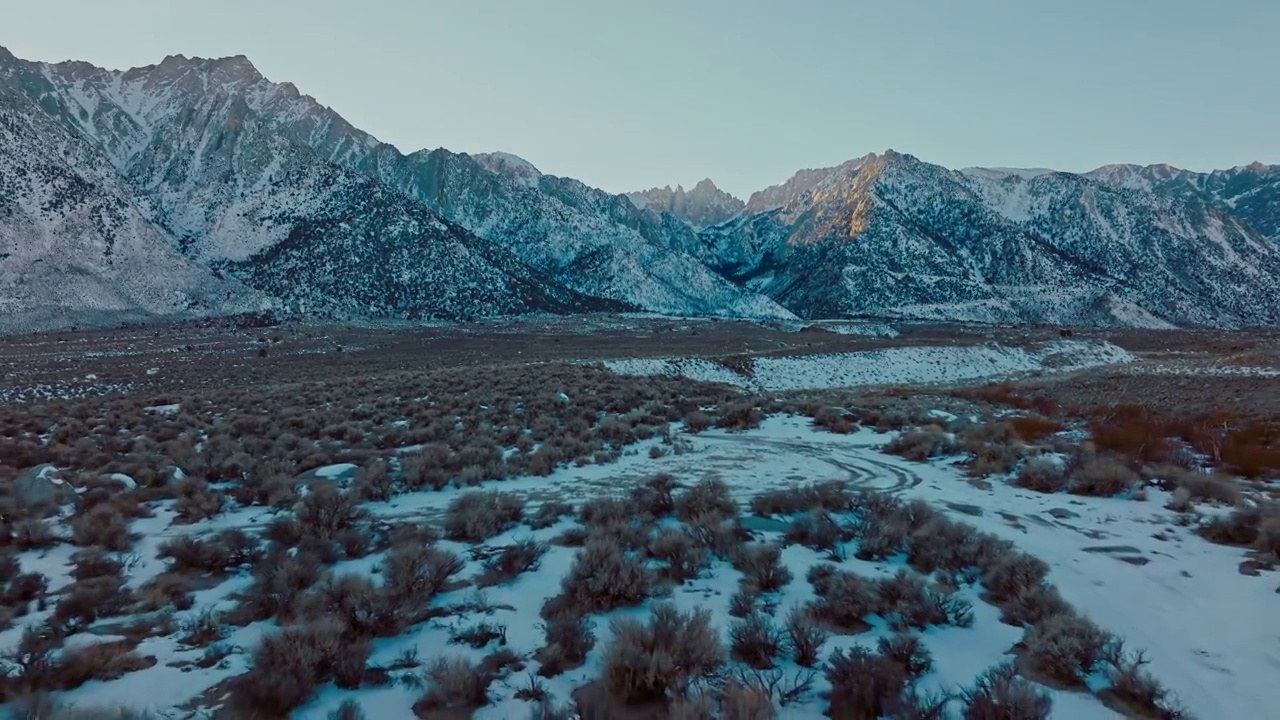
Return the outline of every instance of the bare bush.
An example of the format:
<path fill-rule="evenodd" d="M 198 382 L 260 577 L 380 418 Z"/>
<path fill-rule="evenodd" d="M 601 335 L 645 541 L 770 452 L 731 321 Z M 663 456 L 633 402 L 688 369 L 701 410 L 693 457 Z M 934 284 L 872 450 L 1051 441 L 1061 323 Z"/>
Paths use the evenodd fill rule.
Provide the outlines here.
<path fill-rule="evenodd" d="M 548 528 L 559 522 L 560 518 L 573 515 L 574 509 L 570 503 L 548 500 L 543 502 L 535 513 L 525 521 L 530 528 L 535 530 Z"/>
<path fill-rule="evenodd" d="M 1264 515 L 1263 509 L 1258 506 L 1245 506 L 1237 508 L 1225 516 L 1215 516 L 1198 528 L 1199 535 L 1210 541 L 1221 544 L 1251 546 L 1257 542 Z"/>
<path fill-rule="evenodd" d="M 344 642 L 340 627 L 329 623 L 316 623 L 310 625 L 286 628 L 278 632 L 264 636 L 252 655 L 250 671 L 233 681 L 229 705 L 234 712 L 249 716 L 265 712 L 284 717 L 311 699 L 322 684 L 332 680 L 342 687 L 354 687 L 360 682 L 371 647 L 366 643 Z"/>
<path fill-rule="evenodd" d="M 829 637 L 828 633 L 817 624 L 803 608 L 795 607 L 789 612 L 786 622 L 786 628 L 790 645 L 795 662 L 802 667 L 810 668 L 816 665 L 819 659 L 819 652 Z"/>
<path fill-rule="evenodd" d="M 485 560 L 482 570 L 476 580 L 477 587 L 485 587 L 509 581 L 525 572 L 536 570 L 541 559 L 547 550 L 547 544 L 530 540 L 523 540 L 502 548 L 497 554 Z"/>
<path fill-rule="evenodd" d="M 125 551 L 131 548 L 134 539 L 130 531 L 128 522 L 122 514 L 111 506 L 100 505 L 73 519 L 71 523 L 72 534 L 71 539 L 74 544 L 82 546 L 99 546 L 112 551 Z"/>
<path fill-rule="evenodd" d="M 314 484 L 295 510 L 296 519 L 302 529 L 303 535 L 321 540 L 336 540 L 341 532 L 352 528 L 368 514 L 359 505 L 359 499 L 353 494 L 345 493 L 331 483 L 322 482 Z"/>
<path fill-rule="evenodd" d="M 1102 497 L 1110 497 L 1130 492 L 1138 488 L 1139 476 L 1125 464 L 1109 456 L 1095 456 L 1086 458 L 1077 465 L 1071 474 L 1068 490 L 1071 494 Z"/>
<path fill-rule="evenodd" d="M 900 706 L 902 697 L 908 688 L 909 678 L 904 668 L 896 662 L 858 646 L 847 649 L 837 649 L 828 659 L 824 673 L 831 686 L 827 716 L 834 718 L 879 718 L 887 715 Z"/>
<path fill-rule="evenodd" d="M 696 578 L 710 566 L 710 556 L 707 551 L 686 529 L 677 527 L 663 527 L 652 538 L 649 545 L 650 556 L 666 564 L 665 573 L 672 581 L 682 583 Z"/>
<path fill-rule="evenodd" d="M 568 572 L 561 580 L 561 603 L 582 613 L 604 612 L 618 608 L 639 604 L 648 596 L 651 579 L 643 560 L 637 555 L 626 550 L 614 539 L 597 537 L 590 539 L 578 554 Z"/>
<path fill-rule="evenodd" d="M 744 574 L 743 581 L 762 592 L 774 592 L 779 590 L 791 581 L 793 576 L 790 570 L 781 564 L 781 547 L 773 543 L 745 544 L 733 557 L 734 567 Z"/>
<path fill-rule="evenodd" d="M 786 489 L 772 490 L 754 496 L 750 503 L 751 512 L 761 516 L 780 515 L 790 515 L 809 510 L 818 509 L 834 512 L 843 512 L 852 509 L 854 499 L 846 481 L 834 480 L 804 485 L 796 485 Z"/>
<path fill-rule="evenodd" d="M 784 542 L 798 544 L 816 550 L 830 552 L 836 560 L 842 556 L 837 546 L 851 537 L 852 533 L 843 528 L 827 513 L 821 510 L 813 510 L 809 513 L 794 518 L 784 534 L 783 538 Z"/>
<path fill-rule="evenodd" d="M 1107 673 L 1111 686 L 1104 692 L 1130 710 L 1140 712 L 1142 716 L 1163 720 L 1179 720 L 1190 716 L 1172 694 L 1160 684 L 1158 680 L 1145 669 L 1148 662 L 1142 652 L 1128 658 L 1117 652 L 1120 657 L 1112 661 Z"/>
<path fill-rule="evenodd" d="M 543 627 L 547 645 L 539 654 L 541 664 L 539 674 L 549 677 L 557 675 L 565 669 L 579 666 L 597 642 L 590 622 L 586 616 L 567 612 L 548 618 Z"/>
<path fill-rule="evenodd" d="M 421 621 L 428 614 L 431 601 L 444 590 L 451 577 L 462 571 L 465 565 L 462 559 L 452 552 L 431 546 L 404 544 L 394 548 L 389 552 L 383 565 L 384 593 L 399 611 L 401 626 L 407 627 Z"/>
<path fill-rule="evenodd" d="M 904 670 L 909 678 L 918 678 L 929 672 L 933 666 L 933 658 L 927 647 L 922 642 L 919 636 L 900 632 L 887 637 L 881 637 L 877 642 L 877 649 L 880 655 L 900 665 Z"/>
<path fill-rule="evenodd" d="M 776 661 L 782 654 L 785 637 L 783 633 L 769 616 L 759 612 L 754 612 L 743 619 L 732 624 L 729 631 L 731 656 L 735 660 L 756 669 L 769 669 L 774 667 Z"/>
<path fill-rule="evenodd" d="M 675 510 L 678 518 L 685 522 L 695 522 L 710 517 L 730 518 L 736 516 L 738 512 L 737 504 L 733 500 L 727 485 L 717 478 L 706 478 L 675 497 Z"/>
<path fill-rule="evenodd" d="M 457 496 L 449 503 L 443 524 L 445 532 L 451 539 L 478 542 L 488 539 L 514 526 L 522 517 L 524 506 L 524 500 L 513 494 L 496 491 L 467 491 Z"/>
<path fill-rule="evenodd" d="M 1074 686 L 1081 685 L 1114 648 L 1115 639 L 1086 618 L 1073 615 L 1058 615 L 1047 619 L 1027 630 L 1023 640 L 1027 659 L 1036 670 L 1057 681 Z"/>
<path fill-rule="evenodd" d="M 49 523 L 39 518 L 24 518 L 13 525 L 11 532 L 11 542 L 18 550 L 46 549 L 57 544 L 59 540 Z"/>
<path fill-rule="evenodd" d="M 647 623 L 633 618 L 618 618 L 612 622 L 613 639 L 604 651 L 604 677 L 611 692 L 622 702 L 641 702 L 664 698 L 669 692 L 682 696 L 692 682 L 715 674 L 725 662 L 725 652 L 708 611 L 699 609 L 687 614 L 680 613 L 669 603 L 660 603 L 653 606 Z"/>
<path fill-rule="evenodd" d="M 1053 705 L 1049 695 L 1018 675 L 1013 665 L 1006 663 L 989 669 L 977 678 L 973 687 L 961 692 L 962 715 L 967 720 L 996 720 L 1006 718 L 1016 718 L 1020 720 L 1048 720 Z"/>
<path fill-rule="evenodd" d="M 806 575 L 819 599 L 810 604 L 810 611 L 813 616 L 843 630 L 857 631 L 865 627 L 863 618 L 876 612 L 881 604 L 876 583 L 852 572 L 838 569 L 831 565 L 814 565 Z"/>
<path fill-rule="evenodd" d="M 1025 591 L 1041 584 L 1047 576 L 1049 571 L 1048 565 L 1038 558 L 1024 553 L 1012 553 L 1007 557 L 991 565 L 982 575 L 983 586 L 996 602 L 1002 603 L 1015 597 Z"/>
<path fill-rule="evenodd" d="M 1061 461 L 1056 458 L 1047 456 L 1038 456 L 1029 459 L 1020 468 L 1013 482 L 1015 486 L 1043 493 L 1055 493 L 1068 489 L 1069 481 L 1066 470 Z"/>
<path fill-rule="evenodd" d="M 923 462 L 931 458 L 952 454 L 956 448 L 956 444 L 954 436 L 938 428 L 924 430 L 904 432 L 884 446 L 883 452 L 900 456 L 906 459 L 919 462 Z"/>
<path fill-rule="evenodd" d="M 221 513 L 226 503 L 225 495 L 219 491 L 211 489 L 203 478 L 188 478 L 180 482 L 176 490 L 177 498 L 174 508 L 177 522 L 194 523 L 212 518 Z"/>
<path fill-rule="evenodd" d="M 1053 586 L 1042 583 L 1021 589 L 1018 594 L 1001 602 L 1001 621 L 1016 626 L 1027 626 L 1037 624 L 1053 616 L 1072 613 L 1072 608 Z"/>

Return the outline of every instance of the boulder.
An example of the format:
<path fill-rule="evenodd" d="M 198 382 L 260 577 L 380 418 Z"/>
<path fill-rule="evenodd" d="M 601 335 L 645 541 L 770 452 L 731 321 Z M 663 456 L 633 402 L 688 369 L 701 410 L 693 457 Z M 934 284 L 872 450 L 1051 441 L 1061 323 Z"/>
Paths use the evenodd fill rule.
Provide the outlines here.
<path fill-rule="evenodd" d="M 22 471 L 15 480 L 13 494 L 18 506 L 27 507 L 49 504 L 62 504 L 75 499 L 74 489 L 61 477 L 58 469 L 50 464 L 42 464 Z"/>

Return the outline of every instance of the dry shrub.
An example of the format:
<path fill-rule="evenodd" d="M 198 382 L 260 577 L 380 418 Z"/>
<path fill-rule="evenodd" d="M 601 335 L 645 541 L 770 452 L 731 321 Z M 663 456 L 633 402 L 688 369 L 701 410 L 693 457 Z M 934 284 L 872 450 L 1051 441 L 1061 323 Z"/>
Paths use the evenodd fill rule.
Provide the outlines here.
<path fill-rule="evenodd" d="M 225 495 L 218 491 L 211 489 L 203 478 L 187 478 L 178 484 L 176 491 L 177 499 L 174 507 L 177 521 L 185 523 L 195 523 L 215 517 L 223 510 L 226 500 Z"/>
<path fill-rule="evenodd" d="M 1280 512 L 1272 512 L 1269 516 L 1264 518 L 1260 525 L 1255 543 L 1256 549 L 1280 559 Z"/>
<path fill-rule="evenodd" d="M 367 514 L 359 505 L 359 499 L 354 494 L 342 492 L 336 485 L 326 482 L 319 482 L 312 485 L 311 490 L 298 505 L 295 514 L 304 536 L 324 540 L 337 540 L 342 532 L 354 528 Z"/>
<path fill-rule="evenodd" d="M 1207 474 L 1179 469 L 1175 469 L 1168 474 L 1176 490 L 1184 490 L 1191 501 L 1214 502 L 1233 507 L 1241 502 L 1241 493 L 1238 483 L 1231 478 L 1213 474 Z"/>
<path fill-rule="evenodd" d="M 779 590 L 791 581 L 793 576 L 790 570 L 781 564 L 781 546 L 770 543 L 744 545 L 733 557 L 734 568 L 743 573 L 742 582 L 762 592 L 774 592 Z"/>
<path fill-rule="evenodd" d="M 702 689 L 691 697 L 676 697 L 667 708 L 667 720 L 715 720 L 719 718 L 729 718 L 733 720 L 773 720 L 778 716 L 771 694 L 760 686 L 746 684 L 735 679 L 726 682 L 715 691 Z"/>
<path fill-rule="evenodd" d="M 877 642 L 877 650 L 880 655 L 900 665 L 911 679 L 919 678 L 929 672 L 933 667 L 933 658 L 927 646 L 923 644 L 919 636 L 906 633 L 899 632 L 887 637 L 881 637 Z"/>
<path fill-rule="evenodd" d="M 545 501 L 539 506 L 537 511 L 526 520 L 526 525 L 535 530 L 544 529 L 557 523 L 563 517 L 573 515 L 574 509 L 571 504 L 559 501 Z"/>
<path fill-rule="evenodd" d="M 1085 457 L 1074 469 L 1071 474 L 1068 492 L 1078 495 L 1102 497 L 1111 497 L 1133 491 L 1139 486 L 1139 476 L 1125 464 L 1109 456 Z"/>
<path fill-rule="evenodd" d="M 495 677 L 481 665 L 474 664 L 463 658 L 438 658 L 428 666 L 425 672 L 428 688 L 412 707 L 417 717 L 431 717 L 433 712 L 473 710 L 488 704 L 488 688 Z"/>
<path fill-rule="evenodd" d="M 54 682 L 58 690 L 71 690 L 93 680 L 104 681 L 116 680 L 131 672 L 144 670 L 157 664 L 155 656 L 142 656 L 133 651 L 133 643 L 125 641 L 85 645 L 63 650 L 57 662 Z"/>
<path fill-rule="evenodd" d="M 379 502 L 390 500 L 394 493 L 393 483 L 387 462 L 379 459 L 366 464 L 358 470 L 355 479 L 355 493 L 360 500 Z"/>
<path fill-rule="evenodd" d="M 848 434 L 854 432 L 858 429 L 857 416 L 834 407 L 822 407 L 816 411 L 813 417 L 813 425 L 833 433 L 842 434 Z"/>
<path fill-rule="evenodd" d="M 737 504 L 733 501 L 727 484 L 717 478 L 706 478 L 679 494 L 675 499 L 675 510 L 678 518 L 685 522 L 698 522 L 711 517 L 728 518 L 737 516 L 738 510 Z"/>
<path fill-rule="evenodd" d="M 812 567 L 806 577 L 813 587 L 818 599 L 809 606 L 812 616 L 840 629 L 851 631 L 861 630 L 865 625 L 863 618 L 876 612 L 881 604 L 876 583 L 852 572 L 841 570 L 832 565 L 820 564 Z"/>
<path fill-rule="evenodd" d="M 544 617 L 552 617 L 560 607 L 572 608 L 579 614 L 606 612 L 621 607 L 637 605 L 648 597 L 651 578 L 642 558 L 626 549 L 614 539 L 605 537 L 592 537 L 578 554 L 568 572 L 561 580 L 561 595 L 551 599 L 543 609 Z"/>
<path fill-rule="evenodd" d="M 451 539 L 475 542 L 480 542 L 503 532 L 519 522 L 524 510 L 524 500 L 513 494 L 496 491 L 467 491 L 454 498 L 448 505 L 443 524 L 445 532 Z"/>
<path fill-rule="evenodd" d="M 685 415 L 683 421 L 683 425 L 686 432 L 692 433 L 696 434 L 706 430 L 713 426 L 715 421 L 710 415 L 700 410 L 694 410 Z"/>
<path fill-rule="evenodd" d="M 668 474 L 656 474 L 631 490 L 630 497 L 633 507 L 641 510 L 650 517 L 655 518 L 665 517 L 673 512 L 675 506 L 674 495 L 677 485 L 674 477 Z"/>
<path fill-rule="evenodd" d="M 1048 720 L 1053 702 L 1048 694 L 1020 676 L 1010 662 L 989 669 L 977 678 L 973 687 L 961 692 L 962 715 L 965 720 L 997 720 L 1007 718 L 1021 720 Z"/>
<path fill-rule="evenodd" d="M 190 647 L 204 647 L 220 640 L 226 635 L 225 629 L 214 613 L 207 609 L 182 621 L 179 625 L 179 631 L 181 635 L 177 642 Z"/>
<path fill-rule="evenodd" d="M 592 626 L 586 616 L 569 612 L 565 612 L 547 619 L 543 626 L 547 644 L 539 654 L 540 665 L 539 674 L 548 677 L 556 676 L 567 669 L 581 665 L 596 642 Z"/>
<path fill-rule="evenodd" d="M 1226 516 L 1215 516 L 1198 528 L 1199 535 L 1210 541 L 1221 544 L 1248 546 L 1255 544 L 1258 540 L 1264 517 L 1263 507 L 1258 506 L 1238 507 Z"/>
<path fill-rule="evenodd" d="M 729 629 L 731 658 L 755 669 L 771 669 L 782 654 L 785 640 L 785 635 L 777 626 L 770 616 L 758 612 L 754 612 L 743 619 L 732 624 Z"/>
<path fill-rule="evenodd" d="M 1176 698 L 1166 689 L 1145 668 L 1148 662 L 1141 652 L 1131 657 L 1120 657 L 1112 662 L 1107 673 L 1111 686 L 1102 692 L 1105 698 L 1117 700 L 1126 709 L 1140 713 L 1142 717 L 1153 718 L 1157 720 L 1178 720 L 1189 716 L 1186 710 L 1181 707 Z"/>
<path fill-rule="evenodd" d="M 923 629 L 931 625 L 941 625 L 952 624 L 964 627 L 972 624 L 972 607 L 968 602 L 957 596 L 928 588 L 922 577 L 903 568 L 894 577 L 881 579 L 877 584 L 877 592 L 880 602 L 879 612 L 886 617 L 891 628 L 898 630 L 909 628 Z"/>
<path fill-rule="evenodd" d="M 613 639 L 604 651 L 604 678 L 612 694 L 624 703 L 644 702 L 661 699 L 669 694 L 683 695 L 692 682 L 713 676 L 725 663 L 725 651 L 716 628 L 711 624 L 711 613 L 702 608 L 683 615 L 670 603 L 658 603 L 653 606 L 647 623 L 633 618 L 617 618 L 612 624 Z"/>
<path fill-rule="evenodd" d="M 828 659 L 824 674 L 831 686 L 827 715 L 832 718 L 854 718 L 870 720 L 887 716 L 899 709 L 908 690 L 910 679 L 904 667 L 890 659 L 856 645 L 847 650 L 838 648 Z"/>
<path fill-rule="evenodd" d="M 332 680 L 340 687 L 352 688 L 358 686 L 363 676 L 371 647 L 367 642 L 351 642 L 344 639 L 341 628 L 337 623 L 321 622 L 303 626 L 292 627 L 264 636 L 252 655 L 249 672 L 233 680 L 228 704 L 234 713 L 252 716 L 262 713 L 286 716 L 312 698 L 321 685 Z"/>
<path fill-rule="evenodd" d="M 1059 432 L 1063 429 L 1062 423 L 1051 419 L 1037 416 L 1013 417 L 1009 422 L 1015 434 L 1024 441 L 1035 442 Z"/>
<path fill-rule="evenodd" d="M 801 545 L 817 551 L 827 551 L 838 558 L 841 554 L 837 547 L 843 542 L 850 539 L 852 534 L 838 524 L 831 515 L 822 510 L 816 509 L 806 514 L 794 518 L 783 535 L 784 542 Z"/>
<path fill-rule="evenodd" d="M 720 410 L 719 417 L 716 421 L 716 427 L 741 431 L 758 428 L 765 418 L 765 413 L 751 402 L 737 402 L 723 406 Z"/>
<path fill-rule="evenodd" d="M 486 587 L 510 581 L 522 573 L 536 570 L 541 559 L 547 550 L 547 544 L 526 539 L 504 547 L 497 553 L 484 561 L 482 570 L 476 580 L 477 587 Z"/>
<path fill-rule="evenodd" d="M 131 549 L 134 539 L 130 532 L 128 522 L 119 511 L 109 505 L 99 505 L 85 513 L 77 516 L 71 521 L 72 543 L 82 546 L 99 546 L 112 551 L 125 551 Z"/>
<path fill-rule="evenodd" d="M 313 555 L 306 553 L 273 552 L 256 563 L 252 571 L 253 582 L 241 596 L 241 605 L 235 616 L 242 624 L 277 617 L 287 621 L 292 618 L 297 609 L 297 602 L 304 592 L 320 579 L 321 565 Z"/>
<path fill-rule="evenodd" d="M 678 583 L 682 583 L 697 578 L 710 564 L 710 556 L 706 549 L 683 527 L 668 527 L 660 528 L 651 540 L 649 546 L 649 555 L 665 564 L 664 572 L 668 578 Z"/>
<path fill-rule="evenodd" d="M 748 583 L 741 583 L 730 599 L 728 612 L 732 617 L 743 618 L 754 612 L 760 593 L 759 589 Z"/>
<path fill-rule="evenodd" d="M 1073 609 L 1053 586 L 1041 582 L 1029 587 L 1024 587 L 1015 596 L 1007 598 L 1000 603 L 1001 621 L 1008 624 L 1018 626 L 1028 626 L 1037 624 L 1053 616 L 1072 613 Z"/>
<path fill-rule="evenodd" d="M 132 593 L 126 588 L 123 579 L 117 576 L 97 577 L 75 583 L 66 590 L 54 610 L 52 620 L 68 634 L 83 630 L 100 618 L 116 616 L 124 613 L 133 599 Z"/>
<path fill-rule="evenodd" d="M 1015 486 L 1043 493 L 1054 493 L 1066 490 L 1069 484 L 1065 467 L 1062 462 L 1055 458 L 1046 456 L 1039 456 L 1028 459 L 1020 468 L 1013 482 Z"/>
<path fill-rule="evenodd" d="M 450 579 L 464 569 L 465 563 L 459 556 L 449 551 L 432 546 L 404 544 L 395 547 L 388 554 L 383 564 L 383 592 L 403 616 L 405 628 L 425 618 L 431 601 L 444 590 Z"/>
<path fill-rule="evenodd" d="M 1070 686 L 1081 686 L 1085 680 L 1114 649 L 1115 639 L 1088 619 L 1079 616 L 1063 614 L 1051 617 L 1028 629 L 1022 641 L 1028 661 L 1035 670 L 1054 680 Z"/>
<path fill-rule="evenodd" d="M 1011 599 L 1032 588 L 1039 586 L 1048 575 L 1049 567 L 1045 562 L 1033 556 L 1023 553 L 1013 553 L 992 564 L 983 574 L 982 581 L 986 592 L 999 604 Z"/>
<path fill-rule="evenodd" d="M 349 699 L 344 701 L 339 707 L 328 715 L 328 720 L 366 720 L 366 717 L 358 703 L 354 700 Z"/>
<path fill-rule="evenodd" d="M 170 559 L 170 572 L 193 571 L 216 574 L 226 573 L 242 566 L 256 564 L 261 558 L 263 553 L 259 540 L 239 529 L 234 528 L 221 531 L 215 535 L 205 538 L 183 535 L 161 543 L 156 555 L 162 559 Z"/>
<path fill-rule="evenodd" d="M 817 664 L 821 648 L 830 636 L 802 607 L 793 607 L 788 614 L 786 622 L 786 629 L 793 658 L 800 667 L 810 668 Z"/>
<path fill-rule="evenodd" d="M 933 428 L 922 430 L 904 432 L 884 446 L 883 452 L 899 456 L 912 461 L 923 462 L 931 458 L 940 457 L 951 454 L 956 450 L 956 444 L 954 436 L 938 428 Z"/>
<path fill-rule="evenodd" d="M 835 480 L 802 485 L 795 485 L 785 489 L 767 491 L 753 497 L 750 503 L 751 512 L 760 516 L 783 515 L 792 515 L 806 510 L 820 509 L 835 512 L 849 511 L 854 505 L 854 497 L 846 481 Z"/>

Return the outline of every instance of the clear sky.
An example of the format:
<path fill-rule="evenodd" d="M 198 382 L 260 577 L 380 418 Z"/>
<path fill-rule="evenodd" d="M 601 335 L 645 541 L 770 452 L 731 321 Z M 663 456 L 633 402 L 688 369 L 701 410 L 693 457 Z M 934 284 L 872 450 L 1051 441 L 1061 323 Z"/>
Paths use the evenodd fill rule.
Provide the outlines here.
<path fill-rule="evenodd" d="M 1280 163 L 1280 0 L 363 0 L 0 0 L 0 43 L 22 58 L 53 61 L 73 58 L 118 68 L 157 63 L 168 53 L 211 57 L 245 53 L 272 81 L 290 81 L 360 127 L 406 151 L 438 147 L 470 152 L 504 149 L 526 158 L 546 172 L 575 177 L 613 192 L 710 178 L 739 196 L 783 180 L 799 168 L 825 166 L 890 147 L 950 167 L 981 165 L 1085 170 L 1110 162 L 1169 163 L 1202 171 L 1260 160 Z"/>

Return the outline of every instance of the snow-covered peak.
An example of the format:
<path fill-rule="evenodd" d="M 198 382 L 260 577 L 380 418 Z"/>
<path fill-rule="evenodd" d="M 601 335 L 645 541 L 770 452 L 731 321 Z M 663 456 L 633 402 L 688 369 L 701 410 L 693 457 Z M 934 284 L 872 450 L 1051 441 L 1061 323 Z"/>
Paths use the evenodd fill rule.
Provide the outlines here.
<path fill-rule="evenodd" d="M 968 167 L 958 171 L 966 175 L 1000 179 L 1008 177 L 1013 177 L 1023 179 L 1030 179 L 1055 172 L 1054 170 L 1046 168 L 1018 168 L 996 167 Z"/>
<path fill-rule="evenodd" d="M 470 156 L 491 172 L 508 177 L 528 187 L 536 187 L 542 174 L 532 163 L 516 155 L 506 152 L 497 151 L 486 153 L 481 153 Z"/>
<path fill-rule="evenodd" d="M 743 210 L 744 203 L 732 195 L 719 189 L 711 179 L 707 178 L 697 182 L 690 191 L 678 184 L 674 190 L 669 186 L 628 193 L 627 197 L 639 208 L 668 213 L 698 228 L 719 224 L 736 216 Z"/>

